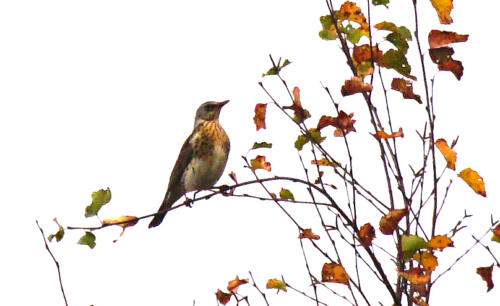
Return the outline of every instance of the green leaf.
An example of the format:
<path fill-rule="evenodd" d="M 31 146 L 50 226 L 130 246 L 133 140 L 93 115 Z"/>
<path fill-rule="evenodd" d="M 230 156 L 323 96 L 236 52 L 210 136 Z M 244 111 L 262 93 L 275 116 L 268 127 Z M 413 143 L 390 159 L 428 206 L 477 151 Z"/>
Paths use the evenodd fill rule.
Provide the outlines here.
<path fill-rule="evenodd" d="M 290 190 L 282 188 L 280 191 L 280 198 L 284 200 L 289 200 L 293 201 L 295 200 L 293 195 Z"/>
<path fill-rule="evenodd" d="M 418 235 L 403 235 L 401 238 L 401 245 L 403 254 L 403 258 L 405 261 L 410 259 L 418 250 L 423 249 L 428 247 L 428 243 L 422 238 L 417 236 Z"/>
<path fill-rule="evenodd" d="M 295 142 L 295 148 L 299 151 L 301 151 L 303 147 L 309 140 L 307 137 L 307 136 L 301 134 L 301 135 L 298 136 L 296 141 Z"/>
<path fill-rule="evenodd" d="M 411 66 L 409 65 L 404 52 L 392 49 L 390 49 L 383 55 L 381 64 L 383 67 L 393 69 L 402 75 L 416 81 L 416 77 L 411 75 Z"/>
<path fill-rule="evenodd" d="M 92 250 L 94 248 L 96 244 L 95 239 L 96 239 L 95 235 L 91 232 L 88 231 L 79 239 L 78 244 L 84 245 L 88 245 Z"/>
<path fill-rule="evenodd" d="M 106 204 L 110 201 L 111 197 L 111 192 L 109 188 L 109 186 L 106 190 L 102 189 L 92 193 L 92 203 L 86 207 L 85 213 L 85 217 L 89 217 L 97 215 L 97 214 L 102 207 L 102 206 Z"/>
<path fill-rule="evenodd" d="M 375 28 L 381 30 L 385 30 L 393 32 L 385 37 L 387 41 L 391 42 L 397 49 L 405 54 L 409 48 L 407 40 L 412 40 L 411 33 L 407 28 L 403 26 L 397 27 L 394 23 L 386 22 L 385 21 L 375 25 Z"/>
<path fill-rule="evenodd" d="M 389 0 L 372 0 L 372 4 L 375 5 L 383 5 L 387 7 L 387 4 L 391 1 Z"/>
<path fill-rule="evenodd" d="M 57 242 L 61 241 L 64 235 L 65 234 L 64 229 L 58 222 L 56 218 L 54 218 L 53 221 L 57 224 L 59 228 L 57 232 L 54 234 L 50 234 L 47 238 L 50 242 L 54 239 L 52 238 L 56 238 L 56 242 Z"/>
<path fill-rule="evenodd" d="M 312 139 L 315 143 L 319 143 L 323 142 L 326 138 L 327 137 L 322 137 L 321 134 L 320 130 L 319 130 L 315 128 L 312 128 L 308 130 L 308 131 Z"/>
<path fill-rule="evenodd" d="M 319 33 L 320 38 L 326 40 L 333 40 L 337 38 L 338 36 L 332 21 L 331 15 L 320 16 L 320 21 L 322 26 L 322 30 Z"/>
<path fill-rule="evenodd" d="M 342 28 L 341 31 L 342 32 L 346 34 L 346 39 L 351 42 L 351 43 L 356 44 L 358 43 L 360 39 L 363 34 L 362 30 L 358 28 L 354 28 L 351 24 L 346 25 L 348 26 Z"/>
<path fill-rule="evenodd" d="M 271 143 L 263 142 L 257 143 L 259 142 L 255 142 L 252 148 L 250 149 L 254 150 L 252 149 L 265 148 L 272 148 L 272 144 Z"/>
<path fill-rule="evenodd" d="M 283 68 L 292 63 L 287 59 L 285 59 L 282 65 L 280 65 L 281 57 L 277 65 L 270 68 L 266 73 L 262 74 L 263 77 L 269 75 L 278 75 Z"/>

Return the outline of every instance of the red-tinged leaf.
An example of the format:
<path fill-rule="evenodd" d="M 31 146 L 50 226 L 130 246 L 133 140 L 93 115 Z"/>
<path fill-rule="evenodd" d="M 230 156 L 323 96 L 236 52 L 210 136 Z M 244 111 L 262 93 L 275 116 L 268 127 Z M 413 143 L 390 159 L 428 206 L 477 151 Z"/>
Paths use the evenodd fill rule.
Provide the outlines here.
<path fill-rule="evenodd" d="M 354 61 L 358 63 L 365 62 L 372 62 L 372 57 L 374 63 L 378 63 L 381 59 L 383 55 L 382 51 L 378 49 L 378 46 L 372 46 L 371 52 L 370 49 L 370 45 L 366 44 L 358 46 L 356 44 L 353 49 L 353 53 L 352 56 Z"/>
<path fill-rule="evenodd" d="M 353 125 L 357 121 L 352 119 L 354 114 L 352 113 L 348 115 L 343 111 L 340 111 L 337 117 L 332 117 L 323 115 L 320 119 L 317 126 L 318 131 L 327 126 L 334 126 L 336 129 L 334 136 L 342 136 L 352 131 L 356 131 Z"/>
<path fill-rule="evenodd" d="M 269 171 L 271 171 L 271 166 L 270 162 L 267 162 L 265 156 L 258 155 L 256 158 L 251 160 L 251 169 L 255 170 L 258 169 L 263 169 Z"/>
<path fill-rule="evenodd" d="M 236 275 L 235 279 L 231 280 L 228 284 L 227 289 L 230 293 L 236 294 L 239 287 L 241 285 L 248 283 L 249 280 L 247 279 L 239 279 L 238 275 L 237 277 Z"/>
<path fill-rule="evenodd" d="M 476 272 L 480 275 L 482 279 L 486 282 L 487 286 L 487 292 L 489 292 L 492 288 L 493 290 L 494 284 L 492 279 L 493 263 L 491 266 L 487 267 L 478 267 Z"/>
<path fill-rule="evenodd" d="M 369 223 L 365 223 L 359 230 L 358 235 L 360 243 L 365 247 L 369 247 L 372 243 L 372 241 L 375 237 L 375 228 Z"/>
<path fill-rule="evenodd" d="M 467 168 L 463 170 L 457 175 L 461 178 L 478 194 L 483 195 L 481 196 L 486 197 L 485 184 L 483 178 L 475 171 L 470 168 Z"/>
<path fill-rule="evenodd" d="M 452 150 L 448 145 L 445 139 L 439 139 L 434 142 L 436 146 L 444 157 L 447 162 L 447 168 L 454 170 L 455 170 L 455 164 L 457 156 L 457 153 Z"/>
<path fill-rule="evenodd" d="M 450 43 L 465 42 L 468 40 L 468 34 L 458 34 L 454 32 L 434 30 L 431 30 L 429 33 L 428 40 L 430 48 L 436 48 L 444 46 L 450 44 Z"/>
<path fill-rule="evenodd" d="M 256 126 L 256 130 L 262 129 L 266 129 L 266 125 L 265 121 L 267 104 L 263 103 L 257 103 L 255 107 L 255 114 L 254 119 L 253 117 Z"/>
<path fill-rule="evenodd" d="M 293 95 L 294 99 L 293 100 L 293 104 L 290 106 L 286 106 L 282 108 L 285 109 L 292 109 L 294 112 L 294 120 L 300 123 L 307 119 L 311 117 L 310 113 L 305 109 L 302 106 L 300 98 L 300 90 L 298 87 L 294 87 L 293 91 Z"/>
<path fill-rule="evenodd" d="M 382 233 L 386 235 L 389 235 L 393 233 L 397 228 L 398 224 L 402 218 L 408 214 L 408 210 L 406 209 L 394 209 L 396 210 L 392 210 L 387 214 L 380 219 L 379 228 Z"/>
<path fill-rule="evenodd" d="M 307 238 L 305 239 L 319 240 L 320 238 L 320 236 L 313 233 L 312 230 L 313 229 L 308 228 L 306 229 L 305 229 L 300 233 L 298 237 L 300 239 L 302 239 Z"/>
<path fill-rule="evenodd" d="M 441 24 L 449 24 L 453 22 L 453 20 L 450 15 L 451 11 L 453 8 L 453 0 L 431 0 L 431 2 L 437 13 Z"/>
<path fill-rule="evenodd" d="M 346 80 L 344 84 L 341 89 L 341 94 L 344 96 L 352 95 L 357 93 L 370 92 L 373 88 L 371 84 L 367 83 L 363 83 L 361 78 L 357 77 L 351 77 L 351 79 L 350 80 Z"/>
<path fill-rule="evenodd" d="M 391 85 L 391 88 L 402 93 L 404 98 L 407 99 L 413 99 L 417 101 L 417 102 L 421 104 L 422 102 L 420 96 L 415 94 L 413 91 L 413 86 L 411 81 L 406 80 L 402 78 L 393 78 Z"/>
<path fill-rule="evenodd" d="M 499 242 L 500 244 L 500 223 L 492 230 L 493 234 L 493 235 L 491 239 L 492 241 Z"/>
<path fill-rule="evenodd" d="M 400 137 L 403 138 L 404 136 L 402 128 L 400 127 L 398 131 L 394 132 L 391 134 L 389 134 L 382 130 L 378 131 L 374 134 L 372 134 L 375 138 L 380 139 L 384 139 Z"/>
<path fill-rule="evenodd" d="M 453 73 L 459 81 L 463 75 L 463 70 L 464 70 L 463 66 L 461 62 L 452 58 L 454 51 L 451 47 L 441 47 L 439 48 L 429 49 L 429 54 L 431 59 L 434 63 L 438 64 L 438 69 L 441 71 L 449 71 Z"/>
<path fill-rule="evenodd" d="M 342 265 L 341 265 L 337 263 L 334 262 L 330 263 L 325 263 L 323 267 L 321 272 L 322 278 L 322 282 L 326 282 L 341 283 L 347 285 L 350 278 L 349 276 Z"/>
<path fill-rule="evenodd" d="M 221 305 L 225 305 L 229 302 L 232 295 L 233 294 L 226 293 L 218 289 L 218 291 L 216 293 L 216 297 L 219 303 L 223 304 Z"/>

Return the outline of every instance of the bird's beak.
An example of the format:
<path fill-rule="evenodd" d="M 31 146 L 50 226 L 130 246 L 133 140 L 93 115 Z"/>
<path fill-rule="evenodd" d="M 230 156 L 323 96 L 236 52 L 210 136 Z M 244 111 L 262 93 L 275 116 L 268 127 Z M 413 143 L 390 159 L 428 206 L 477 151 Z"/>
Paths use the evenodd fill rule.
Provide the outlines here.
<path fill-rule="evenodd" d="M 223 107 L 225 105 L 229 102 L 231 101 L 229 100 L 224 100 L 226 101 L 219 102 L 219 107 Z"/>

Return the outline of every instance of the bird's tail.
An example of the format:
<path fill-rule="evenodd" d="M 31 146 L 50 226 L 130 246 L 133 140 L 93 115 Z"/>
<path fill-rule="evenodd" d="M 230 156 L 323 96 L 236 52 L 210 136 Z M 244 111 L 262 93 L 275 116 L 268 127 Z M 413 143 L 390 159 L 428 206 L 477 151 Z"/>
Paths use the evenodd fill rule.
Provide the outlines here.
<path fill-rule="evenodd" d="M 148 227 L 150 228 L 155 227 L 161 224 L 166 215 L 168 211 L 172 206 L 180 197 L 181 195 L 177 196 L 168 191 L 158 211 L 158 212 L 162 212 L 162 213 L 155 215 L 150 223 Z"/>

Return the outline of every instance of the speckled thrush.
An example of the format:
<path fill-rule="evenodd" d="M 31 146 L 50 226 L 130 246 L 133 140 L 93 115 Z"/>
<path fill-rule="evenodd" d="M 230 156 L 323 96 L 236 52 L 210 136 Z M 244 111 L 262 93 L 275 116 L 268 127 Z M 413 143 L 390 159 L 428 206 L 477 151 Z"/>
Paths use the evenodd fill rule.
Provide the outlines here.
<path fill-rule="evenodd" d="M 208 189 L 214 186 L 223 173 L 227 161 L 230 148 L 229 138 L 220 124 L 218 119 L 222 107 L 230 101 L 220 102 L 205 102 L 197 109 L 193 131 L 183 144 L 177 160 L 172 171 L 167 191 L 162 204 L 159 209 L 160 214 L 155 215 L 150 224 L 149 228 L 157 226 L 162 222 L 167 212 L 178 199 L 187 192 L 192 191 Z"/>

